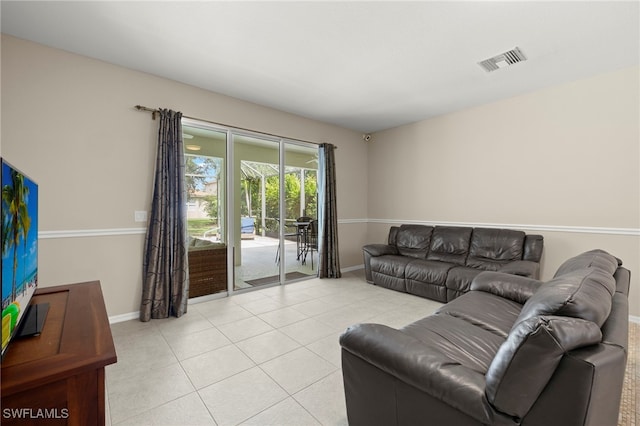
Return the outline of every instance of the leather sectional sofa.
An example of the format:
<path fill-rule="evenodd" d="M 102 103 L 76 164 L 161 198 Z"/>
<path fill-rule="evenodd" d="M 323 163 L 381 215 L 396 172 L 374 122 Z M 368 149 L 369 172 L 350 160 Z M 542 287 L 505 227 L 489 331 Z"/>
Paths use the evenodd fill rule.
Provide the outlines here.
<path fill-rule="evenodd" d="M 543 237 L 539 235 L 528 235 L 518 230 L 444 226 L 402 225 L 389 228 L 388 244 L 370 244 L 363 247 L 366 281 L 377 285 L 443 302 L 448 302 L 467 292 L 474 277 L 483 271 L 498 271 L 538 279 L 543 248 Z"/>
<path fill-rule="evenodd" d="M 566 261 L 549 282 L 497 272 L 483 272 L 475 277 L 468 292 L 445 305 L 434 314 L 397 330 L 380 324 L 361 324 L 350 327 L 341 337 L 343 375 L 349 425 L 481 425 L 600 426 L 617 424 L 626 363 L 628 340 L 628 297 L 630 274 L 618 259 L 601 250 L 593 250 Z"/>

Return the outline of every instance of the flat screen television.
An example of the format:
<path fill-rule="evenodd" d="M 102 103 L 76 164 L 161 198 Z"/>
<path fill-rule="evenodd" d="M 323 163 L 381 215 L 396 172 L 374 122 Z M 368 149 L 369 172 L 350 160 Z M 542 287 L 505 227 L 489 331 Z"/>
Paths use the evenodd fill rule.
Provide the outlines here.
<path fill-rule="evenodd" d="M 38 184 L 2 158 L 1 179 L 1 191 L 2 197 L 1 206 L 2 272 L 2 357 L 4 357 L 11 340 L 21 335 L 40 334 L 48 306 L 35 307 L 29 305 L 38 284 Z"/>

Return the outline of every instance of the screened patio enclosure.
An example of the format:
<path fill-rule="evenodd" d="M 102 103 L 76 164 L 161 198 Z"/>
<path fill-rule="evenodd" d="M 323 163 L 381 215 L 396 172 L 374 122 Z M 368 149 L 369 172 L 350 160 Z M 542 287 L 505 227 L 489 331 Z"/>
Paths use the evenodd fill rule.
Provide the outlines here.
<path fill-rule="evenodd" d="M 241 161 L 242 185 L 242 193 L 241 206 L 242 214 L 255 219 L 256 233 L 262 236 L 277 237 L 279 220 L 278 191 L 277 187 L 280 174 L 280 167 L 274 164 L 251 161 Z M 285 210 L 286 214 L 285 227 L 292 227 L 297 218 L 304 217 L 317 218 L 317 170 L 313 168 L 306 168 L 291 166 L 285 166 L 284 174 L 285 178 Z M 317 164 L 317 159 L 310 159 L 310 163 Z"/>

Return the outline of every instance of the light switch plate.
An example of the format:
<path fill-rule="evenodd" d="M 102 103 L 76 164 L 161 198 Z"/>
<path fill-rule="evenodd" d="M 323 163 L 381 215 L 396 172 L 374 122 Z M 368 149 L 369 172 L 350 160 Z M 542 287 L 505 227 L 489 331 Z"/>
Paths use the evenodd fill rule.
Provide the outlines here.
<path fill-rule="evenodd" d="M 135 211 L 134 214 L 134 218 L 135 222 L 147 222 L 147 211 Z"/>

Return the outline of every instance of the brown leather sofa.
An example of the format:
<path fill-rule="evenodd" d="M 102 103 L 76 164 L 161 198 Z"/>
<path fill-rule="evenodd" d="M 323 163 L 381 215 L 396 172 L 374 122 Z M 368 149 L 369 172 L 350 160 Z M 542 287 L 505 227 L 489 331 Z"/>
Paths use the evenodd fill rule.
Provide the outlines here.
<path fill-rule="evenodd" d="M 596 426 L 617 425 L 626 361 L 628 341 L 628 295 L 630 274 L 618 259 L 601 250 L 593 250 L 566 261 L 548 282 L 496 272 L 483 272 L 474 279 L 470 291 L 442 307 L 436 313 L 397 330 L 383 325 L 361 324 L 350 327 L 341 337 L 343 375 L 349 425 L 485 425 Z"/>
<path fill-rule="evenodd" d="M 539 235 L 528 235 L 518 230 L 445 226 L 403 225 L 390 227 L 387 244 L 370 244 L 363 247 L 366 281 L 377 285 L 443 302 L 448 302 L 467 292 L 474 277 L 483 271 L 498 271 L 537 279 L 539 276 L 540 262 L 543 250 L 543 237 Z"/>

